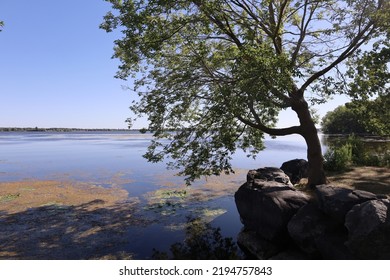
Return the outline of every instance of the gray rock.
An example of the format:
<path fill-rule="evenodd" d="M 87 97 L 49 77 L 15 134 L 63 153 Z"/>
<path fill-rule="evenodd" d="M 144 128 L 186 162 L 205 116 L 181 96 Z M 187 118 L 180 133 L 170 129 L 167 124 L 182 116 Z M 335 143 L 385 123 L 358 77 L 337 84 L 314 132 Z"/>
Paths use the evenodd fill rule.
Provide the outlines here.
<path fill-rule="evenodd" d="M 371 200 L 377 199 L 377 196 L 374 194 L 369 192 L 357 190 L 353 190 L 345 188 L 337 187 L 329 185 L 320 185 L 315 187 L 315 192 L 318 199 L 319 207 L 324 213 L 330 216 L 343 225 L 345 220 L 345 215 L 351 210 L 354 205 L 362 203 Z"/>
<path fill-rule="evenodd" d="M 248 182 L 242 185 L 235 194 L 235 202 L 243 224 L 247 230 L 255 231 L 258 235 L 267 240 L 276 241 L 284 243 L 289 239 L 287 232 L 287 225 L 292 216 L 304 205 L 309 202 L 309 197 L 303 193 L 294 189 L 285 174 L 280 169 L 274 168 L 265 168 L 249 172 L 248 177 Z M 272 181 L 271 178 L 278 178 L 278 181 Z"/>
<path fill-rule="evenodd" d="M 262 260 L 268 259 L 273 256 L 279 253 L 282 249 L 282 247 L 260 237 L 253 231 L 242 230 L 239 234 L 237 238 L 237 243 L 242 250 L 248 255 L 254 258 Z"/>
<path fill-rule="evenodd" d="M 354 206 L 348 213 L 346 217 L 345 225 L 349 233 L 348 240 L 345 244 L 349 248 L 356 258 L 361 259 L 390 259 L 390 201 L 387 199 L 380 199 L 378 200 L 371 200 Z"/>
<path fill-rule="evenodd" d="M 292 184 L 296 184 L 303 178 L 307 178 L 308 176 L 308 163 L 306 160 L 302 159 L 295 159 L 283 163 L 280 169 L 284 171 L 285 174 L 289 177 Z"/>
<path fill-rule="evenodd" d="M 306 253 L 312 258 L 325 259 L 350 259 L 351 255 L 344 244 L 347 238 L 347 232 L 345 228 L 318 209 L 317 205 L 313 203 L 309 203 L 301 208 L 293 217 L 288 224 L 288 230 L 291 237 L 300 249 Z"/>
<path fill-rule="evenodd" d="M 280 169 L 272 167 L 267 167 L 263 168 L 260 168 L 256 170 L 250 170 L 247 175 L 247 182 L 250 187 L 257 179 L 257 182 L 275 182 L 280 183 L 283 185 L 287 185 L 292 186 L 292 185 L 288 176 Z"/>
<path fill-rule="evenodd" d="M 237 242 L 239 246 L 245 253 L 248 257 L 263 260 L 268 260 L 266 259 L 275 260 L 301 260 L 308 259 L 307 255 L 295 248 L 289 248 L 289 246 L 281 246 L 281 245 L 264 239 L 258 236 L 254 231 L 250 231 L 242 230 L 239 234 L 237 238 Z"/>

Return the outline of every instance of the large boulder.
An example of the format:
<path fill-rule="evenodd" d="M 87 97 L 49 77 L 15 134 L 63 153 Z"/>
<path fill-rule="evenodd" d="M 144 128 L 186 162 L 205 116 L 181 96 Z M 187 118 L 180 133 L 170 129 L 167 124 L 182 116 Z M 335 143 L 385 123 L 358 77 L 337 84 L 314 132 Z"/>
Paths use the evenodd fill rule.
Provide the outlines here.
<path fill-rule="evenodd" d="M 354 206 L 348 213 L 346 217 L 345 225 L 348 230 L 349 234 L 348 240 L 345 244 L 351 251 L 357 259 L 390 259 L 390 201 L 387 199 L 379 199 L 377 200 L 371 200 Z"/>
<path fill-rule="evenodd" d="M 297 246 L 311 258 L 326 259 L 349 259 L 352 257 L 344 244 L 347 238 L 347 232 L 345 228 L 318 209 L 318 205 L 315 203 L 309 203 L 301 208 L 292 218 L 288 224 L 288 230 L 291 237 Z"/>
<path fill-rule="evenodd" d="M 237 242 L 238 246 L 242 249 L 244 253 L 252 258 L 263 260 L 268 259 L 273 256 L 279 253 L 284 248 L 280 244 L 276 244 L 260 237 L 253 231 L 249 231 L 242 229 L 237 238 Z"/>
<path fill-rule="evenodd" d="M 355 190 L 327 185 L 320 185 L 315 187 L 315 193 L 317 197 L 320 210 L 334 219 L 339 223 L 344 224 L 346 214 L 351 210 L 354 205 L 362 203 L 371 200 L 378 199 L 377 195 L 369 192 L 359 190 Z"/>
<path fill-rule="evenodd" d="M 292 184 L 296 184 L 303 178 L 307 178 L 308 176 L 308 163 L 306 160 L 302 159 L 295 159 L 283 163 L 280 169 L 284 171 L 285 174 L 289 177 Z"/>
<path fill-rule="evenodd" d="M 259 185 L 260 186 L 267 185 L 273 183 L 271 182 L 279 183 L 281 184 L 274 184 L 277 185 L 282 186 L 289 185 L 287 186 L 292 186 L 292 185 L 288 176 L 280 169 L 272 167 L 263 167 L 265 168 L 261 168 L 254 170 L 250 170 L 247 175 L 247 184 L 251 186 L 255 183 L 256 179 Z"/>
<path fill-rule="evenodd" d="M 242 185 L 235 194 L 235 200 L 239 214 L 246 230 L 255 231 L 257 235 L 267 240 L 284 243 L 289 240 L 287 229 L 287 225 L 292 216 L 304 205 L 308 203 L 310 199 L 307 195 L 293 188 L 287 176 L 283 171 L 277 168 L 262 168 L 257 170 L 251 170 L 248 174 L 246 183 Z"/>
<path fill-rule="evenodd" d="M 247 256 L 249 258 L 264 260 L 268 259 L 273 260 L 299 260 L 308 259 L 307 255 L 294 246 L 292 243 L 291 246 L 278 244 L 264 239 L 258 236 L 254 231 L 250 231 L 242 230 L 239 234 L 237 238 L 237 242 L 239 246 Z"/>

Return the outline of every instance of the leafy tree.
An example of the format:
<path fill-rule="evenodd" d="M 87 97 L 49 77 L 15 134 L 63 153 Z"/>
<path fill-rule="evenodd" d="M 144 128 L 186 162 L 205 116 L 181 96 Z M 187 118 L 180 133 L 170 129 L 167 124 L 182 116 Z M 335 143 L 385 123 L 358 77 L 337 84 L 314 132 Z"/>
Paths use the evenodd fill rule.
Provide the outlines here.
<path fill-rule="evenodd" d="M 346 107 L 354 114 L 356 119 L 361 123 L 364 128 L 364 133 L 374 135 L 386 136 L 390 135 L 390 95 L 385 96 L 380 96 L 374 100 L 359 100 L 346 104 Z"/>
<path fill-rule="evenodd" d="M 390 117 L 390 96 L 380 96 L 374 100 L 357 100 L 338 107 L 334 110 L 327 113 L 322 120 L 322 129 L 324 133 L 333 134 L 367 134 L 385 136 L 390 134 L 390 125 L 389 121 Z"/>
<path fill-rule="evenodd" d="M 344 104 L 331 111 L 326 114 L 322 120 L 322 131 L 327 134 L 351 134 L 353 133 L 358 134 L 362 134 L 366 132 L 364 126 L 361 121 L 358 119 L 356 114 L 350 109 L 348 109 Z"/>
<path fill-rule="evenodd" d="M 4 22 L 2 21 L 0 21 L 0 32 L 1 32 L 4 25 Z"/>
<path fill-rule="evenodd" d="M 187 176 L 188 183 L 200 176 L 233 172 L 230 160 L 236 149 L 242 149 L 254 157 L 263 147 L 262 141 L 264 133 L 276 136 L 300 134 L 307 142 L 309 167 L 309 185 L 326 183 L 320 143 L 309 105 L 325 102 L 330 95 L 350 92 L 348 80 L 356 78 L 353 72 L 347 74 L 342 65 L 353 58 L 352 66 L 363 59 L 365 53 L 369 58 L 386 45 L 387 26 L 382 20 L 389 15 L 389 2 L 385 0 L 348 0 L 344 1 L 326 0 L 175 0 L 106 0 L 112 3 L 113 11 L 108 13 L 101 27 L 109 32 L 119 28 L 124 37 L 115 41 L 115 57 L 122 61 L 116 77 L 124 79 L 135 78 L 135 90 L 141 98 L 130 107 L 138 116 L 147 115 L 149 120 L 149 130 L 153 131 L 155 138 L 144 157 L 155 163 L 168 156 L 172 159 L 170 166 L 181 169 L 180 174 Z M 300 125 L 284 128 L 274 128 L 279 112 L 288 108 L 296 112 Z M 370 53 L 360 51 L 365 44 Z M 174 129 L 176 133 L 169 133 L 166 129 Z"/>
<path fill-rule="evenodd" d="M 390 135 L 390 126 L 389 122 L 390 116 L 390 89 L 389 85 L 390 77 L 389 67 L 390 63 L 390 15 L 389 2 L 386 7 L 380 14 L 377 14 L 379 24 L 384 32 L 383 39 L 373 43 L 371 49 L 364 51 L 358 50 L 349 60 L 347 64 L 349 68 L 346 75 L 351 81 L 349 85 L 347 94 L 354 100 L 350 103 L 346 104 L 347 109 L 354 114 L 357 120 L 361 123 L 364 128 L 364 133 L 380 135 Z"/>
<path fill-rule="evenodd" d="M 390 77 L 390 73 L 388 68 L 390 61 L 390 14 L 389 3 L 387 3 L 386 9 L 380 14 L 378 14 L 378 20 L 384 33 L 384 37 L 380 41 L 372 43 L 372 48 L 363 52 L 359 50 L 352 56 L 348 63 L 349 69 L 347 72 L 347 76 L 352 79 L 348 93 L 354 100 L 363 101 L 369 101 L 369 98 L 374 96 L 380 96 L 389 106 L 389 101 L 390 89 L 389 85 Z"/>

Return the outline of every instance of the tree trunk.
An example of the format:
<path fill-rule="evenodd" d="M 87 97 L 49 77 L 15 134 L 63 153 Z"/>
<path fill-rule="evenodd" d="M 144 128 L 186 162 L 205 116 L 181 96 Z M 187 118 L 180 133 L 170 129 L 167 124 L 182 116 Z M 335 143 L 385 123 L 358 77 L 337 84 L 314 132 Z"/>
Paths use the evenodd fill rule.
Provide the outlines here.
<path fill-rule="evenodd" d="M 323 166 L 323 159 L 321 146 L 317 131 L 313 123 L 314 130 L 313 132 L 313 128 L 309 129 L 305 129 L 303 137 L 304 137 L 307 145 L 307 155 L 309 167 L 308 174 L 308 184 L 311 188 L 317 185 L 328 183 L 327 182 Z"/>
<path fill-rule="evenodd" d="M 300 121 L 301 127 L 301 134 L 304 138 L 306 142 L 307 146 L 307 157 L 309 166 L 308 175 L 308 184 L 311 188 L 317 185 L 328 183 L 327 182 L 323 166 L 323 159 L 321 146 L 316 127 L 309 110 L 307 102 L 301 96 L 301 98 L 294 100 L 292 108 L 297 114 Z"/>

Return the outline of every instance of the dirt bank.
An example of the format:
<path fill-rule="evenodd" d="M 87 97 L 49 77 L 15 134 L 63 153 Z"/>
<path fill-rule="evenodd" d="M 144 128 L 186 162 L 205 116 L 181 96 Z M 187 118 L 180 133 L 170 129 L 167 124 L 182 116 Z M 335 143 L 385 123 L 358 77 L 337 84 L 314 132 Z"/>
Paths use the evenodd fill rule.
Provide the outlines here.
<path fill-rule="evenodd" d="M 345 187 L 367 191 L 372 192 L 378 194 L 383 194 L 390 195 L 390 168 L 380 167 L 354 167 L 347 171 L 339 174 L 330 174 L 328 177 L 330 183 L 338 186 Z"/>

